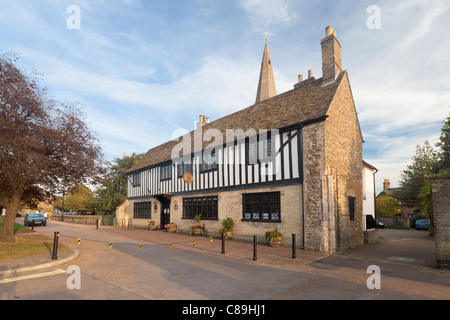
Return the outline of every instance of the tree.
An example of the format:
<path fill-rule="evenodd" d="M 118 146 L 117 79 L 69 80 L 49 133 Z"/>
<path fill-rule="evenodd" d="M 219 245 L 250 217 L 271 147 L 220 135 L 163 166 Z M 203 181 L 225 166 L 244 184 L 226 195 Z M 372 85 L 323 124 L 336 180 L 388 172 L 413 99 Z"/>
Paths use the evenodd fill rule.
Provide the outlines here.
<path fill-rule="evenodd" d="M 437 168 L 439 174 L 450 174 L 450 114 L 444 122 L 444 124 L 441 130 L 441 134 L 438 142 L 436 146 L 440 148 L 439 157 Z"/>
<path fill-rule="evenodd" d="M 387 195 L 376 198 L 376 214 L 377 216 L 386 217 L 393 217 L 398 215 L 401 208 L 401 204 L 393 197 L 389 195 Z"/>
<path fill-rule="evenodd" d="M 129 169 L 142 158 L 144 154 L 139 154 L 133 153 L 133 156 L 125 156 L 121 159 L 117 158 L 113 161 L 114 163 L 109 168 L 108 178 L 107 178 L 102 186 L 96 193 L 97 200 L 95 203 L 95 209 L 107 214 L 114 214 L 118 205 L 127 198 L 127 176 L 126 174 Z"/>
<path fill-rule="evenodd" d="M 401 172 L 400 181 L 399 183 L 401 188 L 400 194 L 400 198 L 405 201 L 406 205 L 411 206 L 421 206 L 421 198 L 419 195 L 428 182 L 427 177 L 428 177 L 436 173 L 436 166 L 438 159 L 438 155 L 428 141 L 425 141 L 424 146 L 416 145 L 416 154 L 412 157 L 413 162 L 409 165 Z"/>
<path fill-rule="evenodd" d="M 66 103 L 62 104 L 47 98 L 45 90 L 40 87 L 35 74 L 27 75 L 18 68 L 15 64 L 17 60 L 15 56 L 10 54 L 1 54 L 0 59 L 0 196 L 6 209 L 6 213 L 3 228 L 0 234 L 0 241 L 14 241 L 14 225 L 15 217 L 21 202 L 31 197 L 41 197 L 45 195 L 54 195 L 71 188 L 81 183 L 100 183 L 102 175 L 104 163 L 101 149 L 98 145 L 98 140 L 86 123 L 85 115 L 77 105 Z"/>
<path fill-rule="evenodd" d="M 71 189 L 69 193 L 65 198 L 60 197 L 54 202 L 54 206 L 59 208 L 63 211 L 65 207 L 71 211 L 82 212 L 90 212 L 91 204 L 95 199 L 93 193 L 91 189 L 81 184 L 80 184 Z"/>

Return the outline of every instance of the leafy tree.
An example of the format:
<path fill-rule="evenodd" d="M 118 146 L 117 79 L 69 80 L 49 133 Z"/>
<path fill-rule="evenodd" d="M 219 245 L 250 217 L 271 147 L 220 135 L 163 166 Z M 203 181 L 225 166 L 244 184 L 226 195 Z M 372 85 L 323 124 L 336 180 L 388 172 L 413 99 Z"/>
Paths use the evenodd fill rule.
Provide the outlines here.
<path fill-rule="evenodd" d="M 76 186 L 69 192 L 68 196 L 64 198 L 60 197 L 54 202 L 54 206 L 59 208 L 63 210 L 66 209 L 73 211 L 80 212 L 90 212 L 91 204 L 95 199 L 93 193 L 91 189 L 81 184 Z"/>
<path fill-rule="evenodd" d="M 428 182 L 426 178 L 436 173 L 436 166 L 438 159 L 438 155 L 428 141 L 425 141 L 424 146 L 416 145 L 416 154 L 412 157 L 413 162 L 409 165 L 401 172 L 400 181 L 399 183 L 401 188 L 400 195 L 401 199 L 404 200 L 407 206 L 421 206 L 421 201 L 419 195 Z"/>
<path fill-rule="evenodd" d="M 401 175 L 400 185 L 402 189 L 399 195 L 409 206 L 416 206 L 420 207 L 422 211 L 428 214 L 432 218 L 431 180 L 428 178 L 434 175 L 446 175 L 450 174 L 450 116 L 448 116 L 444 122 L 439 140 L 435 147 L 439 148 L 435 151 L 427 140 L 423 146 L 417 146 L 416 153 L 413 159 L 413 163 L 407 166 Z"/>
<path fill-rule="evenodd" d="M 450 114 L 444 122 L 444 124 L 441 130 L 441 134 L 438 142 L 436 146 L 440 148 L 438 164 L 437 165 L 437 170 L 439 174 L 450 174 Z"/>
<path fill-rule="evenodd" d="M 109 173 L 107 178 L 101 188 L 96 193 L 97 200 L 93 204 L 96 211 L 99 211 L 105 214 L 114 214 L 117 206 L 127 198 L 127 176 L 126 174 L 129 169 L 142 158 L 144 154 L 139 154 L 133 153 L 133 156 L 124 156 L 122 159 L 116 158 L 108 169 Z"/>
<path fill-rule="evenodd" d="M 395 198 L 390 195 L 387 195 L 376 198 L 376 214 L 377 216 L 386 217 L 393 217 L 398 215 L 401 208 L 401 204 Z"/>
<path fill-rule="evenodd" d="M 41 198 L 45 195 L 54 195 L 82 183 L 99 183 L 102 176 L 104 163 L 101 148 L 97 145 L 98 141 L 95 135 L 86 124 L 85 115 L 76 105 L 67 103 L 61 104 L 47 98 L 45 90 L 40 87 L 35 74 L 27 75 L 14 65 L 18 61 L 13 54 L 1 54 L 0 59 L 0 196 L 6 209 L 6 214 L 3 227 L 0 235 L 0 241 L 14 241 L 14 225 L 15 217 L 20 205 L 24 200 Z"/>

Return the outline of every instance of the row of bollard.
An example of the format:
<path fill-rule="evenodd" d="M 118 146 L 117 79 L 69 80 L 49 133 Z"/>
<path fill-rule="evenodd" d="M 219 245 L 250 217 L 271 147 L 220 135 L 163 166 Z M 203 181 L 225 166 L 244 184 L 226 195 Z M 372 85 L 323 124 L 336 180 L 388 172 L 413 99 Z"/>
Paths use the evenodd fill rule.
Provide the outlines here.
<path fill-rule="evenodd" d="M 57 256 L 59 239 L 59 232 L 55 232 L 54 235 L 53 249 L 52 260 L 57 260 Z M 257 261 L 257 250 L 258 244 L 257 237 L 255 234 L 253 237 L 253 261 Z M 292 233 L 292 259 L 296 259 L 297 258 L 296 253 L 296 235 Z M 225 233 L 221 233 L 222 246 L 222 250 L 221 254 L 225 254 L 226 253 L 225 246 L 226 240 Z M 77 244 L 80 245 L 81 239 L 82 238 L 78 238 L 77 240 Z M 110 249 L 113 245 L 113 242 L 109 242 Z M 174 244 L 170 243 L 170 248 L 173 249 L 173 245 Z M 141 243 L 139 248 L 141 251 L 143 246 Z M 195 241 L 193 241 L 193 246 L 195 246 Z M 212 242 L 212 237 L 210 237 L 210 241 Z M 98 222 L 97 224 L 97 229 L 98 227 Z"/>

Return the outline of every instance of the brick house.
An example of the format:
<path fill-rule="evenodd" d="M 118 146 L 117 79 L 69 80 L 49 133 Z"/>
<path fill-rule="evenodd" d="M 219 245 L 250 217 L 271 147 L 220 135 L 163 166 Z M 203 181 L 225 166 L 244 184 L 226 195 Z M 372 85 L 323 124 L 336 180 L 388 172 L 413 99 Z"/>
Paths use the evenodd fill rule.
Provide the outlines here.
<path fill-rule="evenodd" d="M 197 129 L 184 136 L 151 149 L 128 173 L 128 199 L 117 208 L 117 220 L 127 221 L 131 219 L 134 227 L 145 226 L 152 220 L 158 223 L 162 229 L 167 222 L 177 223 L 178 232 L 190 232 L 196 214 L 202 214 L 202 220 L 211 235 L 218 235 L 222 219 L 230 217 L 235 221 L 234 238 L 250 239 L 253 234 L 263 240 L 266 230 L 277 228 L 283 235 L 283 244 L 290 245 L 292 234 L 296 234 L 297 244 L 301 249 L 327 253 L 363 244 L 362 181 L 363 168 L 362 149 L 363 140 L 355 107 L 347 71 L 342 69 L 341 56 L 341 46 L 331 26 L 326 28 L 325 38 L 321 40 L 323 73 L 321 78 L 315 79 L 311 70 L 306 80 L 300 75 L 292 90 L 277 95 L 267 40 L 264 51 L 256 102 L 251 106 L 212 122 L 202 115 Z"/>

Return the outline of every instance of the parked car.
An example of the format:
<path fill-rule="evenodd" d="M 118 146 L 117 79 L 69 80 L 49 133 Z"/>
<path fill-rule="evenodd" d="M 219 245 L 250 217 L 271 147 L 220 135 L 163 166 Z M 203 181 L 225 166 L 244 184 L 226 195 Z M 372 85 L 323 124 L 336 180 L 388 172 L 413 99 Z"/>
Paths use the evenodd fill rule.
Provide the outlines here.
<path fill-rule="evenodd" d="M 426 229 L 427 231 L 430 227 L 430 220 L 428 219 L 420 219 L 416 221 L 415 226 L 417 230 Z"/>
<path fill-rule="evenodd" d="M 376 224 L 376 228 L 379 229 L 383 229 L 387 227 L 388 226 L 384 223 L 377 221 Z"/>
<path fill-rule="evenodd" d="M 31 214 L 27 214 L 24 219 L 24 225 L 27 226 L 32 226 L 34 220 L 35 225 L 47 226 L 46 225 L 46 221 L 47 222 L 46 218 L 40 213 L 29 213 Z"/>

